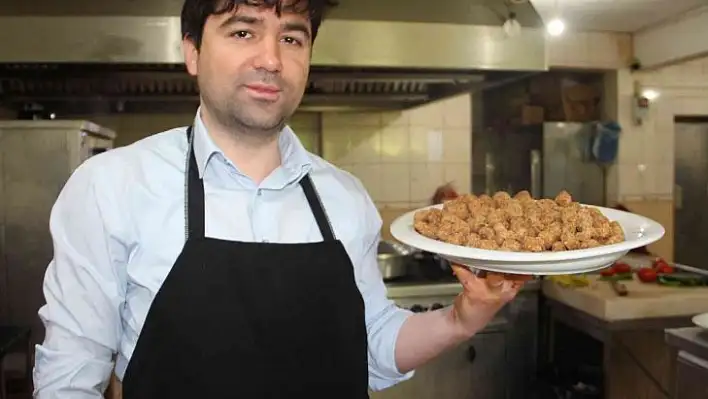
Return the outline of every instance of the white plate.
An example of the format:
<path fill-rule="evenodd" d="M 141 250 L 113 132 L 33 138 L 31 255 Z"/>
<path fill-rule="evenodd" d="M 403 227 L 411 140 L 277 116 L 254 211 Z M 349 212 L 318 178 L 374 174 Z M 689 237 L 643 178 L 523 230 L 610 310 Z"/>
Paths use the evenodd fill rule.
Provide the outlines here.
<path fill-rule="evenodd" d="M 703 313 L 705 314 L 700 314 L 693 317 L 692 320 L 695 325 L 703 328 L 704 329 L 708 329 L 708 313 Z"/>
<path fill-rule="evenodd" d="M 417 211 L 411 211 L 397 218 L 391 225 L 390 231 L 394 238 L 407 245 L 425 251 L 438 254 L 452 262 L 474 268 L 504 273 L 540 275 L 552 275 L 586 273 L 608 267 L 632 249 L 645 246 L 661 239 L 665 232 L 664 228 L 657 222 L 642 216 L 608 208 L 590 206 L 598 209 L 612 221 L 617 221 L 623 228 L 625 235 L 625 242 L 587 249 L 553 252 L 541 252 L 535 253 L 486 250 L 455 245 L 428 238 L 418 233 L 413 227 L 414 215 Z M 418 210 L 434 208 L 442 209 L 442 205 L 434 205 Z"/>

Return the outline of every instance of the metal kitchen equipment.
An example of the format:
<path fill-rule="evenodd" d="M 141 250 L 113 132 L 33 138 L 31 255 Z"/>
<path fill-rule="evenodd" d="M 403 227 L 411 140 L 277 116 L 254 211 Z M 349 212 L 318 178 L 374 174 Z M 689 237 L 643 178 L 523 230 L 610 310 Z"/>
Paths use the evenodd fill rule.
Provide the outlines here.
<path fill-rule="evenodd" d="M 0 319 L 4 323 L 32 327 L 33 343 L 42 341 L 44 329 L 36 312 L 43 303 L 42 282 L 47 267 L 53 256 L 53 248 L 49 228 L 50 211 L 60 191 L 73 171 L 87 158 L 111 148 L 115 136 L 115 132 L 87 121 L 75 120 L 38 120 L 34 121 L 0 121 Z"/>
<path fill-rule="evenodd" d="M 417 106 L 446 97 L 507 83 L 548 69 L 547 45 L 543 21 L 529 1 L 513 5 L 516 18 L 524 31 L 512 40 L 502 40 L 504 33 L 499 15 L 508 13 L 507 0 L 447 0 L 444 8 L 425 0 L 340 0 L 320 28 L 313 51 L 309 79 L 300 111 L 398 110 Z M 173 1 L 145 0 L 135 3 L 121 2 L 119 7 L 111 2 L 76 0 L 58 7 L 51 1 L 42 2 L 43 16 L 38 16 L 23 2 L 2 2 L 0 21 L 0 99 L 13 109 L 35 101 L 61 114 L 74 114 L 89 109 L 103 112 L 178 113 L 193 112 L 200 101 L 196 83 L 184 70 L 180 30 L 179 3 Z M 44 26 L 39 31 L 31 26 Z"/>
<path fill-rule="evenodd" d="M 588 141 L 597 123 L 550 122 L 541 124 L 520 127 L 509 131 L 498 132 L 490 149 L 492 156 L 488 157 L 494 164 L 486 166 L 493 171 L 493 179 L 487 178 L 487 192 L 503 191 L 516 192 L 527 189 L 535 198 L 554 197 L 564 189 L 572 195 L 574 200 L 585 204 L 605 206 L 605 176 L 602 167 L 587 156 Z"/>
<path fill-rule="evenodd" d="M 673 195 L 675 212 L 674 252 L 676 262 L 704 270 L 708 270 L 705 260 L 708 255 L 708 248 L 706 244 L 708 236 L 708 217 L 706 217 L 706 203 L 708 203 L 708 140 L 708 118 L 702 117 L 681 117 L 675 119 L 674 156 L 675 162 Z M 660 172 L 647 170 L 648 176 Z M 665 165 L 657 165 L 656 168 L 671 168 Z M 671 151 L 670 147 L 665 151 Z"/>
<path fill-rule="evenodd" d="M 381 240 L 379 244 L 377 258 L 378 266 L 383 278 L 387 280 L 397 278 L 405 275 L 409 267 L 413 261 L 413 256 L 415 250 L 402 244 L 392 241 Z"/>

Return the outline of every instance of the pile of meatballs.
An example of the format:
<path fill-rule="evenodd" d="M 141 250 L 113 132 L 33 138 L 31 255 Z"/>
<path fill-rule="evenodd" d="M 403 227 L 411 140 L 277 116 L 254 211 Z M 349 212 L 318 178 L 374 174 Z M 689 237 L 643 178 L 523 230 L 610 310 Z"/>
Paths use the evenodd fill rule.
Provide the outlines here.
<path fill-rule="evenodd" d="M 569 193 L 563 191 L 554 199 L 535 199 L 526 191 L 521 191 L 512 198 L 507 192 L 497 192 L 492 196 L 467 194 L 444 203 L 442 209 L 427 209 L 416 212 L 414 219 L 414 229 L 423 236 L 452 244 L 488 250 L 519 252 L 565 251 L 590 248 L 623 242 L 625 238 L 623 230 L 616 221 L 611 221 L 597 209 L 583 206 L 573 200 Z"/>

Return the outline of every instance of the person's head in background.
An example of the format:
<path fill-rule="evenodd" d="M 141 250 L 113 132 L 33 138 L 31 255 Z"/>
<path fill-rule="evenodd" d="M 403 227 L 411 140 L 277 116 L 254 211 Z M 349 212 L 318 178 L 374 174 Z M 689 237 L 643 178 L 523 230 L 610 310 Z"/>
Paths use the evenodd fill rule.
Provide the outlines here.
<path fill-rule="evenodd" d="M 185 62 L 188 72 L 197 78 L 201 100 L 201 115 L 207 124 L 219 129 L 266 140 L 274 138 L 301 102 L 308 79 L 312 47 L 329 1 L 325 0 L 185 0 L 181 15 L 181 22 Z"/>
<path fill-rule="evenodd" d="M 451 182 L 446 184 L 437 188 L 431 199 L 431 204 L 434 205 L 441 204 L 447 201 L 455 199 L 459 196 Z"/>

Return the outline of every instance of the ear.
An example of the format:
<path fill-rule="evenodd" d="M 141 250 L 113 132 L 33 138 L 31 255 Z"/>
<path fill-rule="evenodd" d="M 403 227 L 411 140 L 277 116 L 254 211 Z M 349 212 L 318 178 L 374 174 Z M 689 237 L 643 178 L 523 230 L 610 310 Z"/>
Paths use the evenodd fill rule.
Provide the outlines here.
<path fill-rule="evenodd" d="M 182 41 L 182 47 L 185 63 L 187 70 L 190 75 L 195 76 L 198 74 L 198 67 L 199 51 L 196 46 L 193 40 L 185 36 Z"/>

